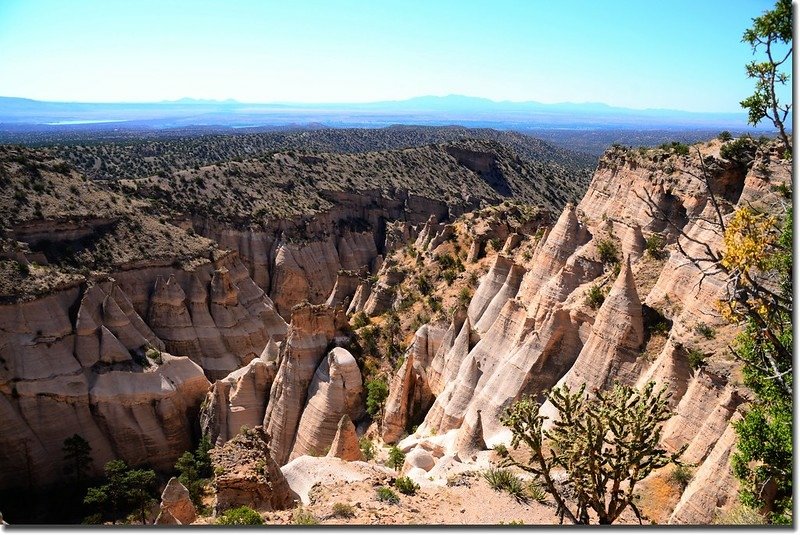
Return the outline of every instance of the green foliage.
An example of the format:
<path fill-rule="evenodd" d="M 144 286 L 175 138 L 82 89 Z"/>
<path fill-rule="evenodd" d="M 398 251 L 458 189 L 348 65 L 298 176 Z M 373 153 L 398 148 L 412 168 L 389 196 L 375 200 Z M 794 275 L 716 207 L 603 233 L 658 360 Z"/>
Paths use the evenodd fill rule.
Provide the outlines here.
<path fill-rule="evenodd" d="M 299 507 L 293 511 L 292 516 L 292 523 L 296 525 L 315 525 L 319 524 L 318 519 L 309 511 L 301 507 Z"/>
<path fill-rule="evenodd" d="M 458 275 L 455 270 L 450 269 L 443 271 L 441 274 L 444 279 L 447 283 L 448 285 L 452 285 L 453 281 L 454 282 Z"/>
<path fill-rule="evenodd" d="M 607 265 L 619 263 L 619 253 L 615 242 L 611 239 L 604 239 L 597 242 L 597 249 L 600 261 L 604 264 Z"/>
<path fill-rule="evenodd" d="M 767 523 L 763 516 L 759 512 L 753 508 L 742 504 L 738 504 L 725 513 L 715 518 L 713 523 L 716 525 L 763 525 Z"/>
<path fill-rule="evenodd" d="M 692 470 L 684 464 L 676 464 L 673 468 L 669 475 L 669 481 L 677 485 L 683 493 L 693 476 Z"/>
<path fill-rule="evenodd" d="M 154 471 L 141 469 L 130 469 L 123 460 L 112 460 L 105 465 L 106 484 L 88 489 L 84 502 L 88 506 L 97 508 L 102 518 L 110 518 L 115 524 L 118 519 L 133 511 L 138 512 L 143 525 L 145 521 L 147 508 L 156 496 L 156 476 Z"/>
<path fill-rule="evenodd" d="M 384 486 L 380 486 L 376 491 L 377 497 L 380 501 L 392 504 L 397 504 L 400 500 L 398 495 L 390 488 Z"/>
<path fill-rule="evenodd" d="M 153 347 L 148 347 L 145 353 L 145 357 L 159 365 L 163 364 L 163 359 L 161 353 L 157 348 Z"/>
<path fill-rule="evenodd" d="M 355 510 L 352 505 L 338 502 L 332 506 L 332 512 L 333 516 L 340 518 L 351 518 L 355 517 Z"/>
<path fill-rule="evenodd" d="M 743 41 L 750 45 L 754 54 L 763 50 L 766 54 L 766 61 L 752 61 L 745 66 L 747 76 L 755 80 L 755 90 L 753 94 L 740 102 L 741 106 L 748 110 L 748 122 L 754 126 L 758 125 L 764 118 L 770 120 L 778 130 L 786 150 L 791 150 L 784 124 L 792 106 L 791 102 L 782 105 L 777 95 L 777 88 L 786 85 L 789 81 L 791 75 L 779 69 L 787 62 L 791 67 L 792 43 L 792 0 L 777 0 L 774 10 L 764 12 L 761 16 L 753 18 L 753 26 L 744 32 Z"/>
<path fill-rule="evenodd" d="M 481 475 L 487 482 L 491 488 L 499 492 L 504 491 L 508 493 L 519 501 L 526 501 L 527 497 L 524 484 L 520 478 L 512 472 L 506 468 L 490 468 Z"/>
<path fill-rule="evenodd" d="M 395 480 L 395 486 L 401 494 L 411 495 L 415 495 L 417 490 L 421 487 L 408 477 L 400 477 Z"/>
<path fill-rule="evenodd" d="M 689 154 L 689 146 L 681 142 L 673 141 L 674 142 L 661 144 L 659 148 L 668 151 L 673 152 L 679 155 L 684 155 L 684 156 Z"/>
<path fill-rule="evenodd" d="M 693 370 L 697 370 L 705 365 L 705 356 L 702 352 L 695 348 L 687 350 L 687 358 L 689 366 Z"/>
<path fill-rule="evenodd" d="M 600 286 L 598 285 L 592 285 L 586 292 L 586 304 L 593 309 L 599 308 L 605 300 L 605 296 Z"/>
<path fill-rule="evenodd" d="M 564 385 L 547 393 L 547 398 L 559 412 L 550 430 L 543 429 L 544 416 L 539 415 L 540 404 L 532 397 L 526 396 L 509 408 L 501 422 L 511 428 L 513 449 L 524 443 L 532 454 L 525 465 L 507 456 L 503 464 L 522 468 L 540 478 L 546 490 L 555 500 L 560 518 L 567 516 L 573 523 L 589 524 L 591 509 L 600 524 L 612 524 L 628 506 L 641 518 L 634 501 L 636 484 L 655 470 L 675 461 L 685 447 L 670 455 L 660 446 L 662 425 L 671 415 L 667 404 L 670 396 L 665 388 L 655 391 L 655 384 L 651 382 L 640 390 L 616 383 L 612 390 L 596 392 L 592 398 L 584 395 L 585 385 L 574 392 Z M 553 469 L 563 469 L 566 473 L 566 485 L 576 512 L 569 509 L 564 496 L 565 490 L 554 482 L 550 474 Z M 619 489 L 619 492 L 608 493 L 609 488 Z"/>
<path fill-rule="evenodd" d="M 62 450 L 64 455 L 65 467 L 65 472 L 73 474 L 76 487 L 80 488 L 84 483 L 89 468 L 92 462 L 91 451 L 92 449 L 88 442 L 80 435 L 76 434 L 64 440 Z"/>
<path fill-rule="evenodd" d="M 211 477 L 212 473 L 212 467 L 211 458 L 209 453 L 213 446 L 212 445 L 209 437 L 207 434 L 203 434 L 194 453 L 195 464 L 199 477 L 206 478 Z"/>
<path fill-rule="evenodd" d="M 373 418 L 382 418 L 383 411 L 387 397 L 389 392 L 388 385 L 383 378 L 376 378 L 367 382 L 365 386 L 367 391 L 366 409 L 368 414 Z"/>
<path fill-rule="evenodd" d="M 505 444 L 501 443 L 498 443 L 492 448 L 498 455 L 502 457 L 506 457 L 508 454 L 508 450 Z"/>
<path fill-rule="evenodd" d="M 359 447 L 366 461 L 368 461 L 373 459 L 375 455 L 375 447 L 372 441 L 366 436 L 362 436 L 359 440 Z"/>
<path fill-rule="evenodd" d="M 720 156 L 725 159 L 743 165 L 748 165 L 753 161 L 757 147 L 756 143 L 750 137 L 741 137 L 733 141 L 724 144 L 720 149 Z"/>
<path fill-rule="evenodd" d="M 438 254 L 433 259 L 440 265 L 442 269 L 446 270 L 451 269 L 455 269 L 460 262 L 454 257 L 448 253 Z"/>
<path fill-rule="evenodd" d="M 359 329 L 366 326 L 370 324 L 369 318 L 363 311 L 359 311 L 359 312 L 353 315 L 350 321 L 350 324 L 353 329 Z"/>
<path fill-rule="evenodd" d="M 655 259 L 663 258 L 665 241 L 662 235 L 658 233 L 654 233 L 647 237 L 645 241 L 645 252 Z"/>
<path fill-rule="evenodd" d="M 458 294 L 458 301 L 459 305 L 464 306 L 468 306 L 470 302 L 472 297 L 472 293 L 468 287 L 463 287 Z"/>
<path fill-rule="evenodd" d="M 732 140 L 733 138 L 732 134 L 728 131 L 727 130 L 720 132 L 717 136 L 718 139 L 724 142 L 726 142 Z"/>
<path fill-rule="evenodd" d="M 428 278 L 423 274 L 417 276 L 416 281 L 417 288 L 421 295 L 426 295 L 430 294 L 433 290 L 433 286 L 430 282 Z"/>
<path fill-rule="evenodd" d="M 240 507 L 229 509 L 224 512 L 217 518 L 215 523 L 218 525 L 263 525 L 264 521 L 260 514 L 254 510 L 246 506 L 240 506 Z"/>
<path fill-rule="evenodd" d="M 405 461 L 405 454 L 396 446 L 392 446 L 389 451 L 388 461 L 391 466 L 397 471 L 401 469 Z"/>
<path fill-rule="evenodd" d="M 698 322 L 694 328 L 694 332 L 703 337 L 707 339 L 712 339 L 716 336 L 716 332 L 714 329 L 703 322 Z"/>
<path fill-rule="evenodd" d="M 545 490 L 540 483 L 534 481 L 530 481 L 526 488 L 528 496 L 535 501 L 542 504 L 546 503 L 547 499 L 547 494 Z"/>

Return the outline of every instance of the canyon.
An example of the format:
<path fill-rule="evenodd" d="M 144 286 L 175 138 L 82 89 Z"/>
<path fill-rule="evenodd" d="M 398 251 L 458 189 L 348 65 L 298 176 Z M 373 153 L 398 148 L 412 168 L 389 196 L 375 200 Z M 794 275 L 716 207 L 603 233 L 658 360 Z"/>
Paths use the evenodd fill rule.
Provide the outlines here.
<path fill-rule="evenodd" d="M 591 180 L 565 185 L 498 141 L 460 141 L 350 155 L 333 152 L 276 151 L 268 156 L 177 170 L 166 176 L 92 180 L 45 149 L 0 147 L 0 205 L 8 217 L 0 242 L 0 493 L 35 492 L 64 483 L 62 443 L 77 432 L 92 446 L 91 477 L 100 477 L 107 462 L 116 458 L 172 476 L 176 459 L 206 435 L 214 447 L 213 514 L 187 514 L 178 481 L 169 483 L 160 518 L 205 523 L 228 508 L 246 505 L 286 523 L 285 511 L 299 504 L 312 508 L 322 494 L 389 480 L 396 473 L 383 463 L 391 444 L 406 454 L 400 470 L 434 501 L 456 478 L 494 465 L 495 447 L 511 444 L 511 431 L 500 422 L 506 408 L 526 394 L 539 397 L 556 385 L 603 390 L 617 382 L 639 387 L 652 380 L 669 387 L 672 416 L 663 427 L 662 446 L 696 468 L 686 488 L 670 488 L 667 467 L 643 481 L 640 509 L 654 523 L 711 524 L 735 506 L 739 486 L 729 467 L 736 436 L 732 424 L 741 418 L 750 394 L 742 384 L 741 366 L 726 349 L 739 330 L 721 318 L 714 304 L 725 298 L 726 282 L 720 274 L 704 274 L 687 256 L 702 256 L 702 243 L 721 250 L 723 233 L 714 225 L 716 198 L 725 204 L 725 217 L 744 205 L 775 211 L 783 188 L 792 187 L 792 169 L 775 142 L 763 142 L 747 165 L 721 157 L 722 140 L 698 143 L 687 156 L 668 149 L 610 148 L 599 160 Z M 379 376 L 387 381 L 388 393 L 380 422 L 367 413 L 368 384 Z M 378 357 L 367 346 L 377 327 L 397 354 Z M 372 461 L 364 458 L 358 441 L 365 436 L 380 450 Z M 556 523 L 555 513 L 535 503 L 539 523 Z M 386 523 L 431 519 L 419 517 L 383 516 Z M 366 177 L 347 173 L 358 168 L 379 169 Z M 540 413 L 553 418 L 556 408 L 545 402 Z M 702 366 L 689 361 L 691 352 L 704 356 Z M 603 295 L 601 304 L 587 299 L 592 292 Z M 7 521 L 14 523 L 14 511 L 2 508 Z"/>

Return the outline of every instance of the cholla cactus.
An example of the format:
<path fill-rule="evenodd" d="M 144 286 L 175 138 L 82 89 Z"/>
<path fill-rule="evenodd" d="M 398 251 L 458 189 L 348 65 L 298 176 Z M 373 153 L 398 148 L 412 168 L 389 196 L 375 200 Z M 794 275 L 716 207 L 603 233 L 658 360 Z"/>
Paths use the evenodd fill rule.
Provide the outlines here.
<path fill-rule="evenodd" d="M 544 417 L 539 415 L 540 404 L 530 397 L 525 397 L 511 406 L 501 421 L 513 432 L 512 448 L 516 449 L 522 442 L 531 449 L 531 457 L 526 465 L 506 456 L 503 464 L 517 466 L 537 476 L 554 499 L 562 522 L 565 516 L 575 523 L 589 524 L 591 509 L 600 524 L 612 524 L 629 505 L 641 522 L 640 513 L 633 502 L 635 485 L 653 471 L 677 460 L 685 447 L 672 455 L 660 447 L 662 425 L 671 415 L 667 403 L 670 396 L 664 387 L 657 391 L 651 381 L 641 391 L 618 383 L 609 391 L 596 393 L 591 398 L 585 394 L 585 385 L 573 393 L 566 385 L 553 389 L 546 396 L 560 413 L 550 429 L 543 429 Z M 566 488 L 553 480 L 552 469 L 563 468 L 567 473 Z M 567 492 L 576 507 L 574 514 L 567 502 Z"/>

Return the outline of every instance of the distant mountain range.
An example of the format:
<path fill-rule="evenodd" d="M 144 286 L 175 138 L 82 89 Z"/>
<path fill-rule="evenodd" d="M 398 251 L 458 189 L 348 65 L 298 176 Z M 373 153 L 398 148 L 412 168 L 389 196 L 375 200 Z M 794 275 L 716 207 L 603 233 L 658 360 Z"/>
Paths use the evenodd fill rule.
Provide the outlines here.
<path fill-rule="evenodd" d="M 701 128 L 739 130 L 748 128 L 746 113 L 701 113 L 660 109 L 641 110 L 615 107 L 600 103 L 557 103 L 494 101 L 488 99 L 455 95 L 443 96 L 423 96 L 405 100 L 362 103 L 244 103 L 233 100 L 200 100 L 188 98 L 150 103 L 79 103 L 38 101 L 24 98 L 0 97 L 0 128 L 14 130 L 18 128 L 49 130 L 67 125 L 95 125 L 99 128 L 117 127 L 136 128 L 181 128 L 191 126 L 222 126 L 235 128 L 316 124 L 333 127 L 377 127 L 398 124 L 437 125 L 458 124 L 470 127 L 487 127 L 505 129 L 557 128 L 595 128 L 676 129 Z"/>

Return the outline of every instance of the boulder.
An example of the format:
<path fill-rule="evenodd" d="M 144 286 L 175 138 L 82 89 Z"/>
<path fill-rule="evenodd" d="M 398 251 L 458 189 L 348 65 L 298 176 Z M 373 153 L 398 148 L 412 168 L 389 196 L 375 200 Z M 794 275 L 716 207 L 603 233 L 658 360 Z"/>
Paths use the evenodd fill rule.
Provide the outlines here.
<path fill-rule="evenodd" d="M 191 524 L 197 517 L 196 509 L 191 499 L 188 489 L 179 481 L 177 477 L 172 477 L 167 484 L 161 496 L 161 501 L 159 514 L 155 521 L 156 525 L 184 525 Z"/>
<path fill-rule="evenodd" d="M 363 461 L 363 455 L 359 445 L 356 429 L 351 419 L 346 415 L 342 415 L 338 424 L 336 433 L 327 456 L 330 457 L 336 457 L 346 461 Z"/>
<path fill-rule="evenodd" d="M 216 490 L 213 514 L 218 515 L 231 508 L 246 506 L 262 511 L 268 511 L 285 509 L 293 507 L 296 496 L 291 490 L 282 472 L 269 453 L 270 436 L 259 426 L 241 433 L 223 445 L 213 448 L 210 452 L 214 474 L 214 483 Z"/>

